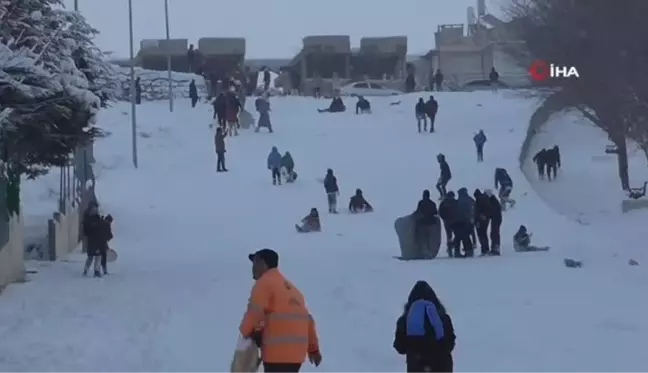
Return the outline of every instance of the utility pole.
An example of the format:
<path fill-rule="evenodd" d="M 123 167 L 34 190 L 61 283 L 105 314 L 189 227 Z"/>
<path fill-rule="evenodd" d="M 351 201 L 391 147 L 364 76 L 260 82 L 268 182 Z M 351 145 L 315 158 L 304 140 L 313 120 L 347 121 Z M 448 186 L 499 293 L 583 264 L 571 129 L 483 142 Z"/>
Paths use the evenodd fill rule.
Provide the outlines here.
<path fill-rule="evenodd" d="M 167 58 L 168 80 L 169 108 L 170 112 L 174 111 L 173 89 L 172 82 L 172 68 L 170 38 L 169 15 L 169 9 L 168 0 L 165 0 L 165 18 L 166 30 Z"/>
<path fill-rule="evenodd" d="M 136 109 L 137 105 L 136 100 L 135 68 L 134 44 L 132 0 L 128 0 L 129 10 L 129 23 L 130 45 L 130 89 L 131 111 L 132 142 L 132 155 L 134 167 L 138 169 L 137 144 L 137 132 Z"/>
<path fill-rule="evenodd" d="M 80 0 L 74 0 L 74 11 L 78 12 L 79 10 L 79 5 L 78 1 Z"/>

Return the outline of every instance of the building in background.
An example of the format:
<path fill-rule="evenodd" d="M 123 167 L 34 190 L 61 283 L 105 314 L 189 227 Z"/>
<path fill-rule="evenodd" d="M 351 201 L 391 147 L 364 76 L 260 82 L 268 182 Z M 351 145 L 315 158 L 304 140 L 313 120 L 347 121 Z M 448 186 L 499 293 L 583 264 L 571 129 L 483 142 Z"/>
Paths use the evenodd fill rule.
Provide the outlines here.
<path fill-rule="evenodd" d="M 351 79 L 356 80 L 364 79 L 366 77 L 373 80 L 394 79 L 403 79 L 405 75 L 406 62 L 407 56 L 407 43 L 408 41 L 406 36 L 393 36 L 391 37 L 363 37 L 360 41 L 360 48 L 355 50 L 351 58 Z"/>
<path fill-rule="evenodd" d="M 167 55 L 171 54 L 171 70 L 181 72 L 188 72 L 190 68 L 187 57 L 188 39 L 145 39 L 140 42 L 140 49 L 137 55 L 137 64 L 146 69 L 163 71 L 167 70 Z"/>
<path fill-rule="evenodd" d="M 440 69 L 444 75 L 446 85 L 450 87 L 460 87 L 472 81 L 487 79 L 492 67 L 498 71 L 501 81 L 510 86 L 524 86 L 531 84 L 526 67 L 519 64 L 510 54 L 511 50 L 518 47 L 523 43 L 516 38 L 513 31 L 514 24 L 502 21 L 493 15 L 487 13 L 483 0 L 478 0 L 477 12 L 470 6 L 467 11 L 467 24 L 448 24 L 439 26 L 435 35 L 435 44 L 436 48 L 428 52 L 423 58 L 427 63 L 427 67 L 417 76 L 419 80 L 429 82 L 429 77 L 436 69 Z"/>
<path fill-rule="evenodd" d="M 342 81 L 348 80 L 351 75 L 351 44 L 349 35 L 316 35 L 303 38 L 303 45 L 301 50 L 291 61 L 290 66 L 300 77 L 302 93 L 306 95 L 312 95 L 316 86 L 321 89 L 321 95 L 328 95 L 332 94 L 334 77 Z"/>

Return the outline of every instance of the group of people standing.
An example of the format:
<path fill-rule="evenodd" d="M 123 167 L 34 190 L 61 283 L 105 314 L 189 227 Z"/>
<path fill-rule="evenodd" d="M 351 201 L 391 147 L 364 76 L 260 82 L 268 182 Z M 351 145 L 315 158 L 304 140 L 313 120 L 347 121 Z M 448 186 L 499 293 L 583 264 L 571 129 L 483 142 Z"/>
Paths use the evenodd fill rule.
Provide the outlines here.
<path fill-rule="evenodd" d="M 557 176 L 557 171 L 561 168 L 561 164 L 560 149 L 556 144 L 554 147 L 548 149 L 544 148 L 537 152 L 532 159 L 536 165 L 539 179 L 544 181 L 546 175 L 549 181 L 555 180 Z"/>

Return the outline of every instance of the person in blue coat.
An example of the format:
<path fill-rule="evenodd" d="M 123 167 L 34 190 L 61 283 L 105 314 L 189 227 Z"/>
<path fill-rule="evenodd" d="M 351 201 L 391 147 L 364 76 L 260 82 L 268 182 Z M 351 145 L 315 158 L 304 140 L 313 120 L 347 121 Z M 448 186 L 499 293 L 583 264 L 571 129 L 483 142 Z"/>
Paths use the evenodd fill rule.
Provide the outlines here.
<path fill-rule="evenodd" d="M 483 151 L 484 145 L 487 140 L 487 138 L 483 130 L 480 130 L 473 138 L 473 140 L 475 144 L 477 152 L 477 158 L 478 162 L 483 162 Z"/>
<path fill-rule="evenodd" d="M 277 184 L 281 185 L 281 175 L 280 171 L 282 164 L 282 157 L 278 150 L 276 146 L 273 146 L 271 151 L 267 159 L 267 166 L 270 171 L 271 169 L 272 175 L 273 185 L 277 185 Z"/>

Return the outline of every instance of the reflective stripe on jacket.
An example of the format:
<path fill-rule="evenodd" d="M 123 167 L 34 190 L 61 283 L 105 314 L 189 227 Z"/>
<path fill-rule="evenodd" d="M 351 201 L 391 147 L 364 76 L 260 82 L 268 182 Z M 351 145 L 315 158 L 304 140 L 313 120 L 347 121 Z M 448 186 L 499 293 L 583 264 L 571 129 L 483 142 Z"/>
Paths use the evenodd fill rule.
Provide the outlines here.
<path fill-rule="evenodd" d="M 239 329 L 242 336 L 249 337 L 255 329 L 262 328 L 262 357 L 264 362 L 271 363 L 303 363 L 308 353 L 319 351 L 318 340 L 314 321 L 305 304 L 304 298 L 300 291 L 276 269 L 270 269 L 258 279 L 252 289 L 250 299 L 244 316 Z"/>

